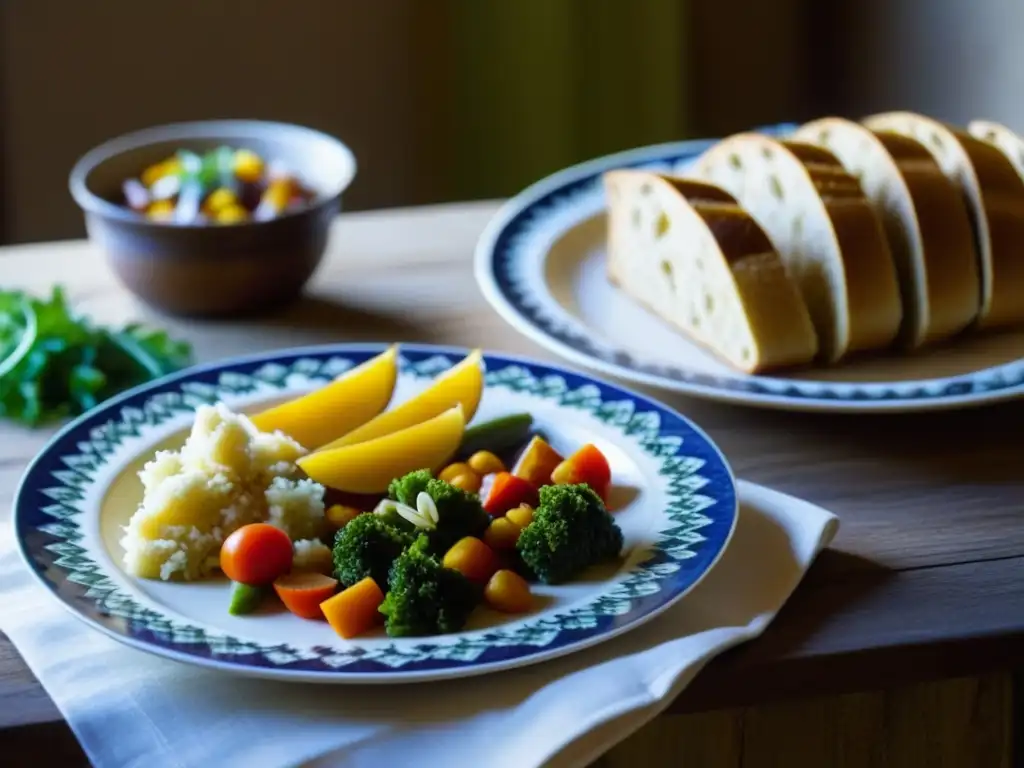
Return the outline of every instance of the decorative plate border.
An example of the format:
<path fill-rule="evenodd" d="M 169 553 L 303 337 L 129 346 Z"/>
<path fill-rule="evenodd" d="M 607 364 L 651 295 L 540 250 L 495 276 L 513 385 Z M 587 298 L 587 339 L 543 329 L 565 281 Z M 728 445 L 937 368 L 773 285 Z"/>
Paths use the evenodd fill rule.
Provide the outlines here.
<path fill-rule="evenodd" d="M 285 644 L 263 645 L 177 621 L 144 606 L 120 588 L 82 546 L 78 520 L 84 511 L 77 506 L 95 475 L 125 438 L 221 397 L 284 388 L 293 375 L 324 381 L 382 351 L 383 345 L 335 345 L 273 353 L 192 369 L 125 393 L 65 427 L 44 449 L 25 473 L 14 503 L 14 530 L 23 557 L 39 580 L 79 618 L 128 645 L 194 663 L 275 677 L 378 683 L 389 676 L 411 681 L 458 669 L 463 676 L 541 661 L 603 641 L 659 614 L 691 589 L 719 558 L 734 528 L 737 512 L 735 483 L 724 457 L 709 438 L 681 415 L 642 396 L 584 375 L 514 357 L 486 355 L 487 387 L 523 392 L 589 413 L 602 422 L 638 440 L 644 453 L 660 462 L 659 474 L 667 477 L 669 527 L 660 532 L 649 559 L 637 565 L 609 591 L 571 609 L 508 626 L 421 642 L 393 642 L 377 647 L 299 649 Z M 467 350 L 421 345 L 402 345 L 402 370 L 418 377 L 434 377 L 462 358 Z"/>
<path fill-rule="evenodd" d="M 639 360 L 628 350 L 604 341 L 559 305 L 538 275 L 550 245 L 567 230 L 603 210 L 605 203 L 600 175 L 611 169 L 628 167 L 670 172 L 682 172 L 693 160 L 716 141 L 709 139 L 656 145 L 605 156 L 567 168 L 531 186 L 504 205 L 492 219 L 476 246 L 475 275 L 487 300 L 507 322 L 538 343 L 579 364 L 640 383 L 726 401 L 802 410 L 832 410 L 871 411 L 949 408 L 1015 398 L 1024 394 L 1024 358 L 964 375 L 904 382 L 867 382 L 855 383 L 798 380 L 764 376 L 720 376 Z M 784 135 L 797 127 L 792 123 L 756 129 L 771 135 Z"/>

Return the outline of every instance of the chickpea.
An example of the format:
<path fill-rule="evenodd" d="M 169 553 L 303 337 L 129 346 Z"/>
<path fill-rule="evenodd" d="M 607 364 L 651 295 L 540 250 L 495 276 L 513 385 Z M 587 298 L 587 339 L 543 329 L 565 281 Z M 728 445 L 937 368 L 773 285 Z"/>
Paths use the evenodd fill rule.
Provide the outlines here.
<path fill-rule="evenodd" d="M 325 516 L 329 523 L 338 529 L 342 528 L 350 522 L 362 512 L 358 509 L 350 506 L 339 504 L 334 504 L 325 511 Z"/>
<path fill-rule="evenodd" d="M 504 517 L 493 519 L 484 534 L 484 540 L 493 550 L 513 550 L 516 546 L 521 528 L 511 521 Z"/>
<path fill-rule="evenodd" d="M 471 469 L 479 475 L 484 475 L 507 471 L 504 464 L 495 454 L 489 451 L 478 451 L 471 456 L 468 460 L 468 464 Z"/>
<path fill-rule="evenodd" d="M 497 610 L 507 613 L 522 613 L 528 611 L 532 606 L 532 596 L 528 583 L 520 576 L 511 570 L 503 569 L 494 573 L 486 584 L 484 595 L 488 603 Z"/>
<path fill-rule="evenodd" d="M 533 521 L 534 511 L 530 505 L 523 504 L 518 507 L 510 510 L 506 514 L 506 518 L 520 528 L 524 528 Z"/>
<path fill-rule="evenodd" d="M 473 471 L 466 463 L 458 462 L 446 466 L 438 475 L 438 479 L 451 483 L 454 478 L 463 474 L 472 473 Z"/>
<path fill-rule="evenodd" d="M 497 556 L 489 546 L 479 539 L 474 537 L 464 537 L 454 544 L 444 556 L 442 563 L 444 567 L 456 570 L 463 574 L 469 580 L 481 583 L 486 583 L 498 568 Z"/>

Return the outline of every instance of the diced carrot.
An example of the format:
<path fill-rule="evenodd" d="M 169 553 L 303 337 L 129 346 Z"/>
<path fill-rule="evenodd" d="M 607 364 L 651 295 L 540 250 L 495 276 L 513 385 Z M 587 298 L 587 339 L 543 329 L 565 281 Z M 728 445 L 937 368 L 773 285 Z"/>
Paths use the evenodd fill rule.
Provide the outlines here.
<path fill-rule="evenodd" d="M 563 457 L 556 451 L 540 436 L 535 436 L 530 440 L 511 473 L 529 482 L 537 488 L 551 483 L 551 476 L 556 467 L 563 461 Z"/>
<path fill-rule="evenodd" d="M 536 487 L 527 481 L 508 472 L 502 472 L 495 475 L 483 504 L 484 509 L 492 516 L 497 517 L 504 515 L 508 510 L 519 506 L 524 503 L 535 507 L 538 500 L 538 492 Z"/>
<path fill-rule="evenodd" d="M 335 578 L 314 572 L 300 572 L 281 576 L 273 582 L 274 590 L 287 609 L 296 615 L 308 619 L 321 619 L 325 616 L 319 606 L 336 592 L 338 582 Z"/>
<path fill-rule="evenodd" d="M 606 503 L 608 495 L 611 477 L 611 471 L 610 466 L 606 458 L 597 447 L 592 444 L 586 444 L 558 465 L 551 474 L 551 482 L 555 484 L 572 484 L 587 483 Z"/>
<path fill-rule="evenodd" d="M 367 577 L 319 604 L 320 609 L 334 630 L 342 637 L 348 639 L 359 635 L 369 630 L 383 618 L 378 609 L 386 597 L 372 577 Z"/>

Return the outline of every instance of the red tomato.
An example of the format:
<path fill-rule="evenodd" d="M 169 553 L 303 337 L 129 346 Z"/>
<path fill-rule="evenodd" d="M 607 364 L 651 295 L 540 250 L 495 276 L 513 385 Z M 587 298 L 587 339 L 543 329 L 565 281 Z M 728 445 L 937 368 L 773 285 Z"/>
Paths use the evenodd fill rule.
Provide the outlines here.
<path fill-rule="evenodd" d="M 267 585 L 291 570 L 293 557 L 292 544 L 287 534 L 275 526 L 265 523 L 256 523 L 243 526 L 229 535 L 222 545 L 220 556 L 221 569 L 228 578 L 251 586 Z"/>
<path fill-rule="evenodd" d="M 611 478 L 611 471 L 610 466 L 606 458 L 597 447 L 592 444 L 586 444 L 558 465 L 552 473 L 551 479 L 554 484 L 573 484 L 586 483 L 606 502 Z"/>

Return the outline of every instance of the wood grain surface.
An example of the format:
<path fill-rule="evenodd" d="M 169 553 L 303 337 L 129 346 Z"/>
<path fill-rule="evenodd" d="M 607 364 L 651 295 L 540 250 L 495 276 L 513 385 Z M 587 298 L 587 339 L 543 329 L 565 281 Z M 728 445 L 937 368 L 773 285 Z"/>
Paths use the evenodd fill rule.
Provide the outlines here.
<path fill-rule="evenodd" d="M 833 416 L 762 411 L 656 394 L 697 421 L 722 446 L 738 475 L 821 504 L 842 517 L 842 531 L 764 637 L 715 660 L 676 704 L 678 712 L 754 704 L 785 697 L 881 689 L 900 683 L 981 674 L 1023 665 L 1024 654 L 1024 474 L 1019 435 L 1024 424 L 1024 403 L 933 415 Z M 555 359 L 506 325 L 486 304 L 472 280 L 472 249 L 496 203 L 480 203 L 344 215 L 336 225 L 329 255 L 302 302 L 268 317 L 235 322 L 180 321 L 154 315 L 119 288 L 97 252 L 79 241 L 0 249 L 0 285 L 44 291 L 60 281 L 78 307 L 104 321 L 142 320 L 160 323 L 193 340 L 199 360 L 303 344 L 357 340 L 424 341 L 465 345 Z M 54 722 L 60 716 L 7 642 L 0 639 L 0 727 Z M 14 487 L 27 461 L 44 445 L 50 432 L 19 429 L 0 425 L 0 518 L 7 519 Z"/>

